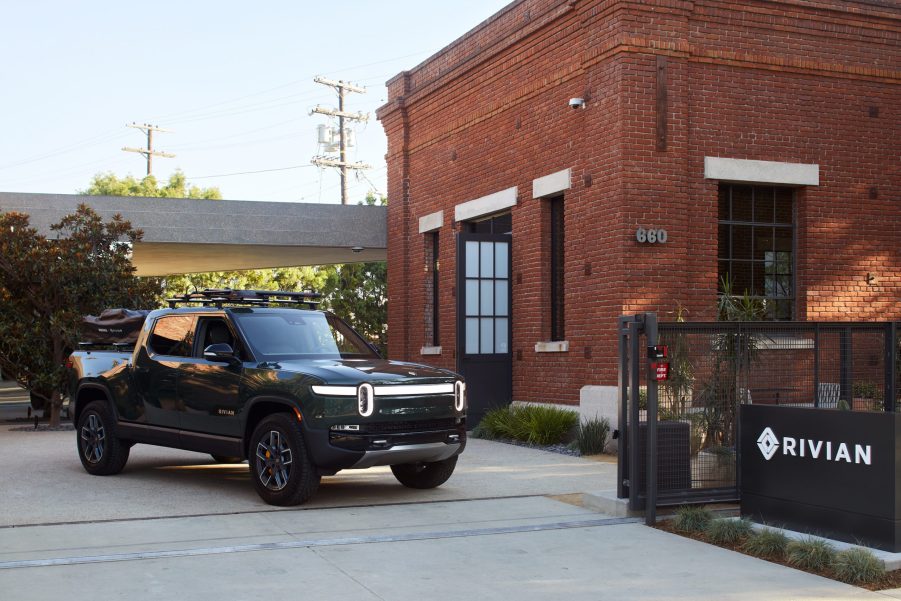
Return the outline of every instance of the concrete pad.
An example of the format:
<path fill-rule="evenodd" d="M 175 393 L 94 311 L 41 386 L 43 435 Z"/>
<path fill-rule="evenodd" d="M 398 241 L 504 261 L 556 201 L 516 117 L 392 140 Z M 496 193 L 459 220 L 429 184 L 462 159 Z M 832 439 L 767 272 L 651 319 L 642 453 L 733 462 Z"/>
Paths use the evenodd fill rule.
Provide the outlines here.
<path fill-rule="evenodd" d="M 595 601 L 599 599 L 660 600 L 743 600 L 886 599 L 881 595 L 633 523 L 561 528 L 555 526 L 561 517 L 588 517 L 588 511 L 546 499 L 506 499 L 423 504 L 415 508 L 378 506 L 349 509 L 315 509 L 257 514 L 274 522 L 296 517 L 277 526 L 293 525 L 301 534 L 300 547 L 248 551 L 220 548 L 205 554 L 45 567 L 0 569 L 0 591 L 11 593 L 12 598 L 85 600 L 98 598 L 147 599 L 238 600 L 290 595 L 318 599 L 377 599 L 399 601 L 459 599 Z M 161 525 L 183 544 L 193 535 L 205 537 L 196 544 L 208 545 L 210 528 L 239 532 L 249 540 L 282 540 L 269 525 L 238 515 L 223 515 L 205 523 L 193 517 L 171 520 L 136 520 L 127 530 L 122 522 L 93 525 L 140 539 L 140 523 L 148 530 L 145 540 L 159 541 L 153 533 Z M 542 525 L 546 527 L 522 532 L 492 533 L 490 526 L 509 521 Z M 40 528 L 61 531 L 72 526 L 11 528 L 0 530 L 4 544 L 21 529 L 23 538 Z M 406 535 L 430 524 L 433 530 L 425 536 L 403 539 Z M 371 534 L 390 530 L 397 538 L 381 539 Z M 316 532 L 329 539 L 308 538 Z M 351 535 L 359 535 L 358 541 L 346 542 Z M 144 548 L 139 542 L 129 548 Z"/>
<path fill-rule="evenodd" d="M 0 526 L 85 522 L 109 519 L 128 519 L 285 510 L 268 506 L 259 498 L 250 483 L 247 465 L 216 465 L 207 455 L 146 445 L 136 445 L 122 474 L 102 478 L 85 473 L 77 457 L 75 432 L 15 432 L 0 429 L 0 456 L 20 459 L 0 463 Z M 471 438 L 452 478 L 440 488 L 422 491 L 405 488 L 397 482 L 387 467 L 346 471 L 324 479 L 317 495 L 303 507 L 310 508 L 429 502 L 453 500 L 576 493 L 613 486 L 616 465 Z"/>

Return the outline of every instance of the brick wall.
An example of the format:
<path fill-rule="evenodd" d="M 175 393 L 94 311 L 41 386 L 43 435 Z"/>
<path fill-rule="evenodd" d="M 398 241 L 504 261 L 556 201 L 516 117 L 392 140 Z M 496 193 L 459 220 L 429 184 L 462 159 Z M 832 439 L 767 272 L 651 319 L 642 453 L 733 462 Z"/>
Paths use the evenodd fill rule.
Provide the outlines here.
<path fill-rule="evenodd" d="M 576 403 L 581 385 L 615 384 L 616 360 L 615 318 L 624 312 L 655 310 L 665 319 L 681 304 L 690 320 L 713 320 L 717 287 L 717 181 L 704 180 L 704 156 L 820 164 L 820 186 L 799 189 L 797 204 L 797 313 L 800 320 L 901 319 L 901 140 L 901 8 L 889 1 L 787 0 L 780 2 L 561 0 L 519 0 L 420 65 L 389 81 L 389 102 L 378 111 L 388 137 L 390 356 L 455 368 L 455 205 L 516 185 L 520 193 L 513 209 L 513 303 L 514 399 Z M 535 353 L 535 342 L 549 340 L 547 211 L 543 201 L 531 198 L 532 179 L 571 167 L 572 187 L 565 192 L 567 353 Z M 441 340 L 442 356 L 419 357 L 419 350 L 430 338 L 424 314 L 431 274 L 423 269 L 431 250 L 416 226 L 419 217 L 443 209 L 446 215 L 440 238 Z M 665 57 L 665 150 L 658 150 L 657 119 L 660 57 Z M 639 245 L 633 237 L 637 226 L 667 228 L 667 244 Z M 570 97 L 587 98 L 586 110 L 569 109 Z"/>

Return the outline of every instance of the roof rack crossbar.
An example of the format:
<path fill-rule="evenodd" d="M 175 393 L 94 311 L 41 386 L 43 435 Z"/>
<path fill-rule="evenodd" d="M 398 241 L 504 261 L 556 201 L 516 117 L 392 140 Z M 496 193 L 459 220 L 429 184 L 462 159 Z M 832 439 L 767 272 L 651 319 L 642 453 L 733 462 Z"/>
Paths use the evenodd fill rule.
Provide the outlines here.
<path fill-rule="evenodd" d="M 317 299 L 321 298 L 321 294 L 310 291 L 297 292 L 293 291 L 243 290 L 221 289 L 204 289 L 204 290 L 173 297 L 165 300 L 173 310 L 177 304 L 199 304 L 203 306 L 214 305 L 218 308 L 222 308 L 223 304 L 267 307 L 271 305 L 307 305 L 310 309 L 314 309 L 318 303 Z"/>

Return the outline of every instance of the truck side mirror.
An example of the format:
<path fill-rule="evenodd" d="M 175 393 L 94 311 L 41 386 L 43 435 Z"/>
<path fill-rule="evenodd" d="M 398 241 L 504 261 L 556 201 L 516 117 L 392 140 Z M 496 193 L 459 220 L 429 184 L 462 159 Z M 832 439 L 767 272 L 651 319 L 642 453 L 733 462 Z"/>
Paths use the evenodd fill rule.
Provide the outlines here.
<path fill-rule="evenodd" d="M 223 362 L 231 364 L 237 362 L 233 348 L 228 343 L 218 343 L 207 346 L 204 350 L 203 355 L 204 359 L 213 362 Z"/>

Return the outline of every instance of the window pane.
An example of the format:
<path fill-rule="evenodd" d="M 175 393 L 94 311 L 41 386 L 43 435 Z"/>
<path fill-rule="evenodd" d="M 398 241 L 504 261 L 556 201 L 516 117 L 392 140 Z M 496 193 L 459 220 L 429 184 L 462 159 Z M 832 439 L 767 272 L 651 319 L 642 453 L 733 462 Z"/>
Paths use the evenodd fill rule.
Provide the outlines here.
<path fill-rule="evenodd" d="M 764 260 L 767 253 L 772 253 L 774 243 L 773 238 L 773 228 L 769 227 L 754 227 L 754 260 Z"/>
<path fill-rule="evenodd" d="M 718 269 L 717 290 L 721 291 L 722 287 L 722 283 L 723 279 L 727 277 L 731 280 L 730 269 L 730 262 L 725 260 L 720 260 L 718 263 Z"/>
<path fill-rule="evenodd" d="M 472 279 L 466 279 L 466 316 L 477 316 L 479 307 L 479 281 Z"/>
<path fill-rule="evenodd" d="M 490 242 L 481 242 L 480 255 L 481 255 L 480 266 L 480 277 L 485 278 L 494 276 L 494 254 L 493 249 L 494 243 Z"/>
<path fill-rule="evenodd" d="M 737 260 L 750 260 L 752 257 L 752 236 L 753 228 L 750 226 L 731 226 L 732 230 L 732 259 Z"/>
<path fill-rule="evenodd" d="M 508 343 L 508 319 L 495 319 L 495 352 L 501 354 L 505 354 L 509 352 Z"/>
<path fill-rule="evenodd" d="M 791 252 L 793 247 L 793 241 L 792 230 L 789 228 L 784 228 L 780 227 L 778 228 L 774 228 L 775 243 L 774 250 L 780 251 Z"/>
<path fill-rule="evenodd" d="M 726 221 L 731 219 L 730 206 L 730 186 L 722 185 L 719 188 L 718 206 L 719 220 Z"/>
<path fill-rule="evenodd" d="M 474 241 L 467 241 L 465 247 L 466 277 L 479 277 L 478 268 L 478 262 L 479 258 L 478 255 L 479 243 Z"/>
<path fill-rule="evenodd" d="M 480 328 L 481 332 L 480 341 L 480 346 L 481 354 L 490 354 L 493 352 L 494 344 L 494 319 L 490 318 L 480 320 Z"/>
<path fill-rule="evenodd" d="M 497 280 L 495 283 L 495 306 L 494 315 L 507 316 L 509 313 L 508 301 L 509 303 L 508 292 L 508 280 Z"/>
<path fill-rule="evenodd" d="M 729 235 L 731 226 L 721 224 L 718 228 L 718 258 L 725 259 L 730 256 L 730 240 Z"/>
<path fill-rule="evenodd" d="M 494 282 L 491 280 L 481 280 L 480 307 L 480 315 L 485 316 L 492 316 L 494 313 Z"/>
<path fill-rule="evenodd" d="M 775 221 L 778 223 L 789 224 L 793 223 L 793 216 L 792 211 L 794 192 L 788 188 L 777 188 L 775 194 Z"/>
<path fill-rule="evenodd" d="M 772 223 L 774 218 L 774 188 L 768 188 L 760 187 L 754 189 L 754 213 L 753 217 L 755 222 L 761 223 Z"/>
<path fill-rule="evenodd" d="M 734 295 L 743 295 L 746 291 L 751 293 L 752 289 L 752 270 L 750 261 L 732 261 L 732 291 Z"/>
<path fill-rule="evenodd" d="M 478 354 L 479 348 L 479 320 L 474 318 L 466 318 L 466 331 L 465 352 L 468 354 Z"/>
<path fill-rule="evenodd" d="M 750 290 L 752 295 L 765 295 L 765 270 L 763 262 L 752 262 L 752 286 Z"/>
<path fill-rule="evenodd" d="M 732 186 L 732 221 L 744 221 L 748 222 L 752 221 L 752 188 L 748 186 Z"/>
<path fill-rule="evenodd" d="M 163 355 L 186 357 L 190 355 L 192 345 L 193 325 L 193 316 L 172 316 L 160 318 L 155 325 L 150 341 L 151 349 L 156 353 Z"/>
<path fill-rule="evenodd" d="M 508 270 L 509 252 L 509 243 L 495 243 L 495 277 L 500 278 L 509 278 Z"/>

